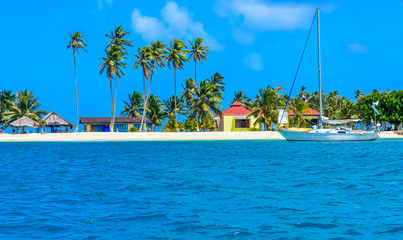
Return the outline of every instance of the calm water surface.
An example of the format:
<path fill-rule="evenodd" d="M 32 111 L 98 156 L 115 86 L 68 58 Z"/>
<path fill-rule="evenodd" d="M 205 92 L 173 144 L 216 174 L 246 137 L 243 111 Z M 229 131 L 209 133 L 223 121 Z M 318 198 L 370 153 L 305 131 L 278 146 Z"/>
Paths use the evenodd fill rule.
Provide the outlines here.
<path fill-rule="evenodd" d="M 374 142 L 330 143 L 306 143 L 279 141 L 213 141 L 191 142 L 115 142 L 93 143 L 0 143 L 0 239 L 7 239 L 403 239 L 403 140 L 379 140 Z"/>

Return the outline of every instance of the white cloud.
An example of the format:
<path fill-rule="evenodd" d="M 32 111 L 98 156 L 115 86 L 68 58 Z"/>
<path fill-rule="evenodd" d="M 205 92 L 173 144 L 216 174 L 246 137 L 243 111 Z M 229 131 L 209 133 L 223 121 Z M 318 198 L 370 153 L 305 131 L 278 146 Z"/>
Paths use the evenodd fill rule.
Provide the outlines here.
<path fill-rule="evenodd" d="M 237 41 L 242 44 L 248 43 L 252 45 L 254 41 L 250 41 L 251 38 L 250 35 L 255 35 L 260 32 L 269 31 L 292 31 L 298 29 L 308 29 L 309 27 L 315 11 L 315 6 L 304 3 L 293 3 L 281 2 L 277 3 L 269 2 L 265 2 L 261 0 L 218 0 L 214 8 L 215 12 L 221 17 L 229 19 L 235 30 L 234 36 Z M 249 39 L 246 41 L 243 39 L 246 35 Z"/>
<path fill-rule="evenodd" d="M 257 53 L 252 53 L 244 59 L 244 63 L 251 69 L 257 71 L 263 70 L 262 57 Z"/>
<path fill-rule="evenodd" d="M 364 54 L 368 52 L 368 48 L 364 45 L 357 43 L 351 43 L 353 44 L 348 44 L 347 47 L 348 51 L 352 53 L 360 54 Z"/>
<path fill-rule="evenodd" d="M 183 7 L 179 7 L 176 2 L 168 1 L 161 11 L 162 20 L 154 17 L 143 16 L 138 9 L 134 9 L 132 13 L 132 28 L 136 33 L 141 35 L 144 40 L 148 41 L 163 40 L 168 41 L 174 38 L 180 38 L 184 40 L 192 40 L 198 37 L 205 39 L 205 45 L 209 46 L 214 51 L 222 50 L 225 47 L 218 42 L 215 37 L 205 31 L 202 22 L 196 22 L 191 18 L 187 9 Z"/>

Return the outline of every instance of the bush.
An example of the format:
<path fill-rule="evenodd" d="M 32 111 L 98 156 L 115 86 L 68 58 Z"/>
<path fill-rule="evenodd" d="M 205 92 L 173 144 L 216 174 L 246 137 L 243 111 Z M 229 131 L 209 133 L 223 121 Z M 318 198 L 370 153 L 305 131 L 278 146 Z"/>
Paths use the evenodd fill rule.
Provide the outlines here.
<path fill-rule="evenodd" d="M 249 131 L 259 131 L 259 129 L 255 127 L 251 128 L 250 127 Z"/>
<path fill-rule="evenodd" d="M 139 130 L 137 128 L 133 127 L 132 126 L 129 130 L 129 132 L 136 132 Z"/>

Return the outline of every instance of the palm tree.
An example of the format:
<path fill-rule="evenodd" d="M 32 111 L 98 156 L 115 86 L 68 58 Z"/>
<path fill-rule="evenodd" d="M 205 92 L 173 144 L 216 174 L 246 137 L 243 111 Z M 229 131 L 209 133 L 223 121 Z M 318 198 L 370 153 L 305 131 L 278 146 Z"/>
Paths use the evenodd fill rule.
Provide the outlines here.
<path fill-rule="evenodd" d="M 221 92 L 225 91 L 225 87 L 224 86 L 225 84 L 223 80 L 224 80 L 224 76 L 223 78 L 217 71 L 212 77 L 211 75 L 211 82 L 213 86 L 214 91 L 217 91 L 223 93 Z"/>
<path fill-rule="evenodd" d="M 170 41 L 170 47 L 167 48 L 168 50 L 166 59 L 168 63 L 168 66 L 171 70 L 171 66 L 173 67 L 174 71 L 174 79 L 175 99 L 175 105 L 177 104 L 176 101 L 176 69 L 180 70 L 184 68 L 184 62 L 188 60 L 186 56 L 186 52 L 187 47 L 182 40 L 176 39 L 172 40 L 174 41 Z M 175 111 L 175 125 L 177 125 L 177 115 Z M 177 107 L 174 108 L 177 109 Z M 179 131 L 179 129 L 176 130 Z"/>
<path fill-rule="evenodd" d="M 359 89 L 355 91 L 354 92 L 355 96 L 355 100 L 357 101 L 362 97 L 364 96 L 362 91 Z"/>
<path fill-rule="evenodd" d="M 158 127 L 162 125 L 162 121 L 167 117 L 168 117 L 168 114 L 164 108 L 164 106 L 161 102 L 157 96 L 151 95 L 150 94 L 149 100 L 149 104 L 147 110 L 147 116 L 152 122 L 152 127 L 154 127 L 154 131 L 153 129 L 154 132 L 157 126 Z"/>
<path fill-rule="evenodd" d="M 299 93 L 298 94 L 298 99 L 299 97 L 302 101 L 303 97 L 304 95 L 307 99 L 308 98 L 308 94 L 305 90 L 308 88 L 304 86 L 302 86 Z"/>
<path fill-rule="evenodd" d="M 78 32 L 76 32 L 72 35 L 71 33 L 70 36 L 71 38 L 67 47 L 67 49 L 72 48 L 73 52 L 74 68 L 75 87 L 76 103 L 76 125 L 75 132 L 79 131 L 78 130 L 78 123 L 79 125 L 78 118 L 78 101 L 77 86 L 76 71 L 76 67 L 75 52 L 77 51 L 78 55 L 79 53 L 79 49 L 83 49 L 86 53 L 88 51 L 83 47 L 87 46 L 84 40 L 82 39 L 83 35 L 82 35 Z"/>
<path fill-rule="evenodd" d="M 4 111 L 5 112 L 10 109 L 10 108 L 15 100 L 15 95 L 11 93 L 13 92 L 11 91 L 5 90 L 1 91 L 0 89 L 0 130 L 4 129 L 2 128 L 4 123 L 4 122 L 2 119 Z"/>
<path fill-rule="evenodd" d="M 184 103 L 184 99 L 180 98 L 176 97 L 178 96 L 173 96 L 168 99 L 163 101 L 167 112 L 169 116 L 170 119 L 174 120 L 175 118 L 175 114 L 179 113 L 180 114 L 184 114 L 186 113 Z"/>
<path fill-rule="evenodd" d="M 193 100 L 191 112 L 192 116 L 196 121 L 199 127 L 200 126 L 199 122 L 203 125 L 205 130 L 206 129 L 209 121 L 212 121 L 214 116 L 213 113 L 222 117 L 222 111 L 219 109 L 222 108 L 221 102 L 222 100 L 222 96 L 220 92 L 215 91 L 215 86 L 211 82 L 207 80 L 200 81 L 200 87 L 196 88 L 195 95 L 195 99 Z"/>
<path fill-rule="evenodd" d="M 157 66 L 161 68 L 165 68 L 164 59 L 165 59 L 166 49 L 167 46 L 160 41 L 159 40 L 151 43 L 150 56 L 151 66 L 152 64 L 156 70 Z M 152 71 L 150 75 L 151 75 L 149 79 L 149 85 L 147 94 L 145 98 L 144 108 L 146 109 L 148 104 L 148 98 L 149 98 L 152 81 L 153 75 L 156 74 Z M 143 113 L 142 123 L 144 122 L 145 114 Z"/>
<path fill-rule="evenodd" d="M 107 77 L 110 81 L 111 99 L 112 106 L 111 109 L 111 122 L 110 131 L 113 132 L 115 120 L 116 99 L 117 85 L 117 78 L 120 78 L 125 75 L 122 68 L 126 68 L 126 63 L 123 62 L 126 58 L 123 53 L 121 48 L 117 45 L 111 45 L 106 51 L 107 57 L 100 57 L 103 61 L 100 67 L 100 74 L 105 73 Z M 115 82 L 114 95 L 113 93 L 112 78 Z"/>
<path fill-rule="evenodd" d="M 259 124 L 264 124 L 265 128 L 270 129 L 272 124 L 277 123 L 278 113 L 277 109 L 284 107 L 284 100 L 277 92 L 273 87 L 269 86 L 267 88 L 259 90 L 259 94 L 256 98 L 256 107 L 254 107 L 250 115 L 255 117 L 257 119 L 254 123 L 255 126 Z"/>
<path fill-rule="evenodd" d="M 290 102 L 290 107 L 293 111 L 294 112 L 294 116 L 290 116 L 290 123 L 291 125 L 295 125 L 297 127 L 306 127 L 307 125 L 307 123 L 305 118 L 303 115 L 304 112 L 308 107 L 306 103 L 298 98 L 292 98 Z"/>
<path fill-rule="evenodd" d="M 235 91 L 234 97 L 231 103 L 231 104 L 237 101 L 242 104 L 242 106 L 248 109 L 249 110 L 253 109 L 253 102 L 252 98 L 250 98 L 243 92 L 245 91 L 237 91 L 236 93 Z"/>
<path fill-rule="evenodd" d="M 202 60 L 207 61 L 207 55 L 209 55 L 209 47 L 201 45 L 204 40 L 205 39 L 197 38 L 196 37 L 194 44 L 189 40 L 190 46 L 191 44 L 190 51 L 189 49 L 190 54 L 189 58 L 193 57 L 193 59 L 195 63 L 195 86 L 197 86 L 197 62 L 198 60 L 201 64 L 202 62 Z"/>
<path fill-rule="evenodd" d="M 120 115 L 126 117 L 140 117 L 141 115 L 139 112 L 143 110 L 142 106 L 143 102 L 143 97 L 141 93 L 134 90 L 132 95 L 130 94 L 128 95 L 129 101 L 130 102 L 126 102 L 124 99 L 123 101 L 125 105 L 125 107 L 122 111 Z"/>
<path fill-rule="evenodd" d="M 142 48 L 138 48 L 138 54 L 135 53 L 134 55 L 137 59 L 134 65 L 134 69 L 136 69 L 140 66 L 142 70 L 143 80 L 143 105 L 144 103 L 143 110 L 143 115 L 140 127 L 141 130 L 143 130 L 143 125 L 146 112 L 146 100 L 145 83 L 145 79 L 149 80 L 151 76 L 154 72 L 155 65 L 150 61 L 152 56 L 152 48 L 147 46 Z"/>
<path fill-rule="evenodd" d="M 127 50 L 126 50 L 125 46 L 132 47 L 132 42 L 129 40 L 123 38 L 128 34 L 130 34 L 130 32 L 127 32 L 122 29 L 121 25 L 116 27 L 115 28 L 113 31 L 110 31 L 110 35 L 106 34 L 105 33 L 105 37 L 112 39 L 106 48 L 106 49 L 110 48 L 112 45 L 116 45 L 120 47 L 125 55 L 127 54 Z"/>
<path fill-rule="evenodd" d="M 29 92 L 26 90 L 20 91 L 15 95 L 15 102 L 11 102 L 10 108 L 5 112 L 4 111 L 2 119 L 4 122 L 2 127 L 7 127 L 10 123 L 24 116 L 43 124 L 44 121 L 41 119 L 42 115 L 46 114 L 46 112 L 42 110 L 38 110 L 41 105 L 38 101 L 39 97 L 35 97 L 32 91 Z"/>
<path fill-rule="evenodd" d="M 182 83 L 182 87 L 184 90 L 185 91 L 181 93 L 182 99 L 184 99 L 186 102 L 186 115 L 188 119 L 189 117 L 189 112 L 191 108 L 191 104 L 195 90 L 196 86 L 195 85 L 195 80 L 191 79 L 193 78 L 189 78 L 185 80 L 187 81 L 186 82 L 184 86 Z"/>

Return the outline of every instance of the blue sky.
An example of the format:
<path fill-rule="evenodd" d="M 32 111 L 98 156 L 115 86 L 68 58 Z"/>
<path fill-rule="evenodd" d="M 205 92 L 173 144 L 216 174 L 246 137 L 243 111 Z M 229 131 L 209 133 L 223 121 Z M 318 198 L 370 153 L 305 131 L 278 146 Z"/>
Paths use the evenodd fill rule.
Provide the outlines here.
<path fill-rule="evenodd" d="M 225 77 L 226 87 L 223 104 L 226 109 L 235 91 L 244 90 L 248 96 L 255 97 L 259 88 L 280 84 L 285 94 L 289 91 L 315 9 L 321 7 L 322 78 L 324 91 L 338 90 L 344 95 L 352 98 L 354 90 L 360 89 L 367 94 L 375 88 L 380 90 L 393 89 L 403 89 L 403 2 L 399 0 L 383 1 L 273 1 L 259 0 L 154 1 L 120 0 L 52 1 L 25 1 L 4 2 L 0 11 L 0 20 L 3 32 L 0 42 L 3 47 L 0 67 L 2 72 L 0 88 L 16 91 L 24 89 L 32 90 L 39 97 L 44 110 L 58 112 L 71 122 L 75 123 L 75 106 L 73 60 L 72 52 L 66 49 L 71 33 L 80 31 L 88 45 L 88 52 L 77 56 L 77 72 L 80 116 L 110 116 L 110 94 L 108 78 L 99 74 L 100 57 L 104 56 L 104 49 L 108 42 L 104 35 L 120 24 L 131 33 L 129 37 L 135 47 L 131 49 L 124 77 L 118 82 L 117 113 L 123 109 L 122 99 L 134 90 L 142 91 L 141 71 L 133 68 L 135 59 L 133 53 L 137 48 L 150 44 L 151 40 L 162 40 L 167 43 L 174 38 L 190 40 L 201 36 L 212 49 L 208 61 L 198 66 L 198 80 L 208 78 L 217 71 Z M 316 35 L 312 36 L 308 45 L 294 93 L 304 84 L 309 92 L 317 89 L 317 60 Z M 174 94 L 172 70 L 157 70 L 151 92 L 165 100 Z M 181 92 L 180 84 L 190 77 L 194 77 L 194 64 L 190 62 L 185 65 L 185 70 L 178 72 L 178 92 Z"/>

